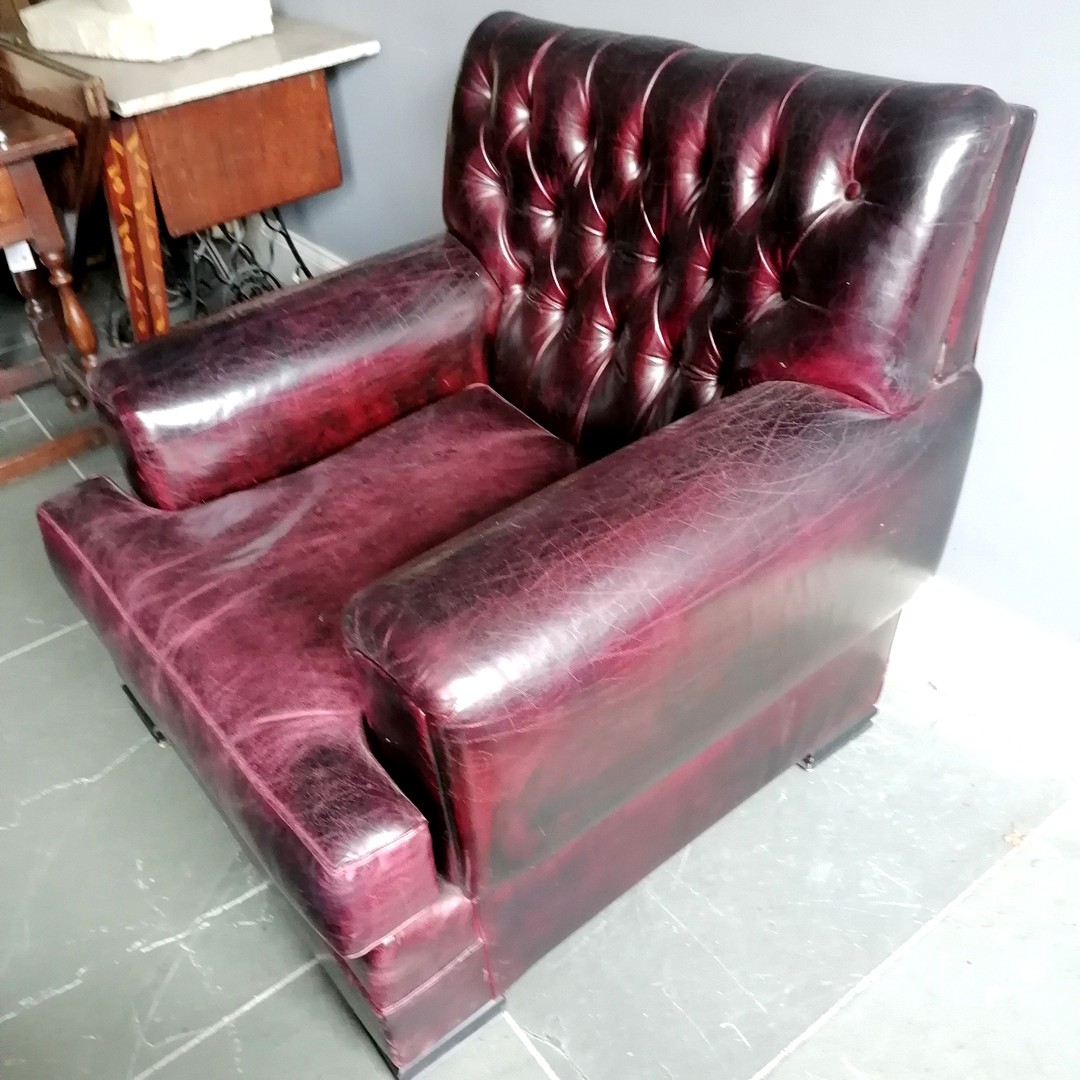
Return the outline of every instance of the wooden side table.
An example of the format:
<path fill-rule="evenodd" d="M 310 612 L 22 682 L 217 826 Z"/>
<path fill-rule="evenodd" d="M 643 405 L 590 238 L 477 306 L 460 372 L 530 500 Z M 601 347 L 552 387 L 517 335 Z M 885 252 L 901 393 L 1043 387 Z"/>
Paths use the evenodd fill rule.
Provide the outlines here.
<path fill-rule="evenodd" d="M 96 363 L 97 343 L 95 331 L 73 288 L 64 239 L 54 208 L 47 197 L 35 160 L 40 155 L 73 146 L 77 139 L 71 130 L 5 102 L 0 102 L 0 241 L 43 356 L 58 387 L 73 405 L 82 406 L 83 398 L 79 391 L 82 377 Z M 0 461 L 0 482 L 27 474 L 103 442 L 100 428 L 86 428 L 61 439 L 53 440 L 15 458 Z M 80 355 L 82 370 L 73 370 L 68 361 L 68 336 Z M 55 295 L 47 288 L 35 261 L 35 254 L 47 271 Z M 0 386 L 5 397 L 26 386 Z M 57 319 L 57 297 L 67 337 Z"/>
<path fill-rule="evenodd" d="M 276 15 L 274 34 L 165 63 L 129 62 L 41 53 L 37 55 L 73 66 L 102 83 L 113 116 L 104 158 L 104 183 L 135 340 L 141 341 L 166 333 L 170 324 L 162 257 L 158 210 L 171 236 L 178 237 L 329 190 L 341 184 L 342 174 L 326 82 L 326 68 L 378 53 L 378 41 L 324 25 Z"/>

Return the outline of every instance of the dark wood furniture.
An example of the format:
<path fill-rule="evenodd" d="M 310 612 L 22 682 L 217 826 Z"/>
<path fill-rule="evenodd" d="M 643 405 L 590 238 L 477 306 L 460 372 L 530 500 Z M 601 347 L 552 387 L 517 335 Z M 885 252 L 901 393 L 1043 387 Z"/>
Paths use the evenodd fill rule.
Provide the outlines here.
<path fill-rule="evenodd" d="M 33 60 L 94 84 L 87 97 L 93 122 L 82 146 L 86 180 L 100 162 L 134 336 L 141 341 L 166 333 L 170 327 L 158 216 L 175 238 L 338 187 L 342 177 L 326 82 L 325 69 L 379 52 L 379 42 L 341 30 L 279 15 L 272 35 L 171 62 L 141 63 L 41 53 L 30 46 L 18 12 L 36 0 L 0 0 L 0 81 L 5 67 L 18 73 Z M 77 130 L 68 113 L 45 113 Z"/>
<path fill-rule="evenodd" d="M 180 236 L 283 203 L 296 201 L 340 185 L 342 177 L 324 71 L 316 71 L 141 115 L 135 124 L 151 164 L 155 190 L 169 233 Z"/>
<path fill-rule="evenodd" d="M 51 376 L 72 405 L 82 405 L 82 376 L 96 363 L 97 343 L 95 331 L 73 287 L 63 233 L 38 169 L 37 158 L 77 145 L 76 135 L 69 129 L 5 101 L 0 103 L 0 246 L 5 250 L 15 283 L 24 300 L 27 315 L 42 353 L 42 362 L 0 374 L 0 397 L 10 396 Z M 15 458 L 0 462 L 0 482 L 32 472 L 103 441 L 100 429 L 88 428 L 62 439 L 49 441 Z M 78 351 L 82 367 L 70 363 L 68 338 Z M 56 295 L 50 291 L 28 248 L 43 265 Z M 58 321 L 57 305 L 67 335 Z"/>
<path fill-rule="evenodd" d="M 378 52 L 379 42 L 338 29 L 278 15 L 272 35 L 165 63 L 143 63 L 37 53 L 46 59 L 72 65 L 102 81 L 112 117 L 104 150 L 104 189 L 115 233 L 135 340 L 146 340 L 169 331 L 169 314 L 162 261 L 161 222 L 174 238 L 333 189 L 342 177 L 326 81 L 325 69 Z"/>
<path fill-rule="evenodd" d="M 34 447 L 0 459 L 0 486 L 34 474 L 59 463 L 101 446 L 107 441 L 105 429 L 99 425 L 91 425 L 59 437 L 45 439 Z"/>
<path fill-rule="evenodd" d="M 85 233 L 77 227 L 79 218 L 95 199 L 100 185 L 103 153 L 108 133 L 109 109 L 102 82 L 55 59 L 41 55 L 28 46 L 5 40 L 0 43 L 0 99 L 38 116 L 54 121 L 74 134 L 74 145 L 67 139 L 64 147 L 35 160 L 51 204 L 76 220 L 74 267 L 80 266 L 80 239 Z M 54 368 L 69 354 L 55 319 L 38 319 L 36 335 L 42 344 L 42 359 L 0 372 L 0 399 L 54 378 L 45 356 L 58 358 Z M 64 379 L 60 389 L 71 394 L 71 380 Z M 0 16 L 11 9 L 0 3 Z"/>
<path fill-rule="evenodd" d="M 77 139 L 73 150 L 42 163 L 45 182 L 54 203 L 61 210 L 78 214 L 85 210 L 95 198 L 100 182 L 110 114 L 108 102 L 101 79 L 83 72 L 53 57 L 47 57 L 27 45 L 5 40 L 0 42 L 0 97 L 32 113 L 52 120 L 71 130 Z"/>

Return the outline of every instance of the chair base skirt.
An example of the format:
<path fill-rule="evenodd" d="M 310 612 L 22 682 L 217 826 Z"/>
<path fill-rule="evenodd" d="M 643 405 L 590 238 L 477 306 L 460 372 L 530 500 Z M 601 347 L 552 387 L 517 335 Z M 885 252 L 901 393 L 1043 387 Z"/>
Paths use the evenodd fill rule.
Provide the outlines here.
<path fill-rule="evenodd" d="M 395 1074 L 410 1080 L 499 1014 L 506 989 L 529 967 L 608 904 L 792 763 L 808 768 L 822 761 L 871 725 L 898 617 L 894 617 L 664 780 L 598 824 L 547 861 L 475 898 L 476 912 L 487 947 L 468 950 L 403 998 L 387 1002 L 374 997 L 353 962 L 332 952 L 298 911 L 292 910 L 294 927 L 310 947 Z M 153 725 L 136 694 L 124 687 L 144 724 Z M 259 862 L 248 841 L 233 827 L 242 846 Z"/>
<path fill-rule="evenodd" d="M 404 1066 L 400 1067 L 394 1064 L 384 1052 L 382 1056 L 398 1080 L 416 1080 L 433 1065 L 451 1051 L 457 1048 L 483 1028 L 501 1016 L 508 1004 L 504 997 L 488 1002 L 435 1043 L 431 1049 Z"/>
<path fill-rule="evenodd" d="M 404 1080 L 411 1080 L 448 1052 L 465 1041 L 503 1011 L 505 998 L 493 996 L 479 955 L 459 964 L 454 964 L 440 972 L 412 994 L 384 1010 L 374 1005 L 346 960 L 328 951 L 308 924 L 297 914 L 293 921 L 297 930 L 310 944 L 324 971 L 358 1019 L 394 1075 Z"/>
<path fill-rule="evenodd" d="M 122 683 L 121 688 L 129 703 L 142 723 L 156 743 L 160 746 L 167 746 L 167 740 L 163 732 L 158 728 L 153 719 L 144 707 L 139 699 L 126 683 Z"/>
<path fill-rule="evenodd" d="M 868 714 L 819 750 L 808 754 L 801 758 L 797 764 L 805 771 L 811 771 L 849 743 L 867 731 L 872 725 L 878 711 L 876 705 Z"/>
<path fill-rule="evenodd" d="M 495 991 L 502 994 L 525 970 L 628 889 L 784 770 L 821 747 L 829 748 L 870 715 L 879 696 L 898 616 L 893 617 L 779 698 L 543 862 L 478 895 L 477 903 L 489 950 Z"/>
<path fill-rule="evenodd" d="M 464 1042 L 489 1023 L 498 1018 L 505 1010 L 505 998 L 499 998 L 488 1003 L 443 1038 L 421 1057 L 402 1069 L 397 1070 L 398 1080 L 415 1080 L 432 1065 L 446 1054 Z"/>
<path fill-rule="evenodd" d="M 504 997 L 494 994 L 481 949 L 470 950 L 430 976 L 423 984 L 400 1000 L 378 1000 L 361 981 L 348 959 L 333 951 L 283 891 L 285 922 L 307 945 L 394 1075 L 409 1080 L 475 1033 L 504 1009 Z M 167 741 L 137 692 L 131 689 L 130 680 L 118 668 L 123 692 L 139 719 L 162 748 L 172 748 L 213 804 L 213 794 L 176 740 Z M 270 875 L 254 846 L 226 813 L 221 816 L 240 847 L 255 865 Z"/>

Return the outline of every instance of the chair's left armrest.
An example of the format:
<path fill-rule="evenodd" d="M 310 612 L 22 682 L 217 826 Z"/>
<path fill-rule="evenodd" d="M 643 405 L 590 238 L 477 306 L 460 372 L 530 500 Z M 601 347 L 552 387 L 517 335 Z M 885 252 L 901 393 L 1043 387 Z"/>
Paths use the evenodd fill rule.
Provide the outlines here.
<path fill-rule="evenodd" d="M 135 489 L 149 503 L 163 509 L 179 509 L 254 485 L 323 458 L 397 418 L 474 383 L 487 381 L 486 348 L 502 295 L 470 251 L 447 233 L 350 266 L 306 285 L 262 297 L 148 343 L 102 365 L 90 380 L 94 401 L 115 432 Z"/>

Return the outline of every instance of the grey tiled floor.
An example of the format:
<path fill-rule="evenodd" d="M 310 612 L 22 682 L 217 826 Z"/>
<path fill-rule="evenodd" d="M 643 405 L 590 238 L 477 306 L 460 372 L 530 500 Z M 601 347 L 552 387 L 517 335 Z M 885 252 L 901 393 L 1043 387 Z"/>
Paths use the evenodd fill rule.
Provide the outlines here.
<path fill-rule="evenodd" d="M 813 774 L 790 771 L 726 818 L 538 964 L 509 994 L 509 1013 L 431 1070 L 432 1080 L 698 1080 L 833 1080 L 1074 1078 L 1080 1055 L 1080 943 L 1075 900 L 1080 883 L 1080 803 L 1073 796 L 1079 734 L 1070 681 L 1080 650 L 937 584 L 905 614 L 878 724 Z M 388 1075 L 361 1029 L 286 924 L 282 903 L 250 863 L 171 751 L 153 745 L 128 709 L 107 656 L 51 576 L 37 540 L 32 508 L 79 477 L 68 463 L 0 491 L 0 1076 L 7 1080 L 383 1077 Z M 50 431 L 72 422 L 46 389 L 27 396 L 27 404 Z M 22 437 L 19 402 L 0 403 L 0 439 Z M 81 473 L 120 473 L 106 449 L 76 462 Z"/>

